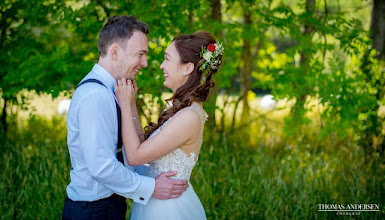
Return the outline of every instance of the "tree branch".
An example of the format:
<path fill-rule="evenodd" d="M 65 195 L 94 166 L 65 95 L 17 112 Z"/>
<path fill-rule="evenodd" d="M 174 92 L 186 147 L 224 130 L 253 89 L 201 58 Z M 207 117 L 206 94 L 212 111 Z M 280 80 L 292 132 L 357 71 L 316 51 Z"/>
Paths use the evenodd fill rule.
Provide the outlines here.
<path fill-rule="evenodd" d="M 234 133 L 234 131 L 239 130 L 245 127 L 247 127 L 254 122 L 263 117 L 265 117 L 269 114 L 275 110 L 273 109 L 263 114 L 260 114 L 256 117 L 243 124 L 242 124 L 236 128 L 234 129 L 232 129 L 232 133 Z M 281 122 L 277 121 L 270 119 L 266 119 L 268 120 L 275 123 L 279 124 Z"/>

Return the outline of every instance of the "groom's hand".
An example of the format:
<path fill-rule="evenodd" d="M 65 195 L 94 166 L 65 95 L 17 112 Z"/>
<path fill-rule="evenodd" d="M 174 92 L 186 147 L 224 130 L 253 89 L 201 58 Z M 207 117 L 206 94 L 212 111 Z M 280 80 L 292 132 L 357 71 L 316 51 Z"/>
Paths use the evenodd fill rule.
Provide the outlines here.
<path fill-rule="evenodd" d="M 174 176 L 178 173 L 174 171 L 167 171 L 169 172 L 162 173 L 155 178 L 155 189 L 153 194 L 151 195 L 155 198 L 160 200 L 164 200 L 178 197 L 187 189 L 189 185 L 187 180 L 175 180 L 168 177 Z"/>

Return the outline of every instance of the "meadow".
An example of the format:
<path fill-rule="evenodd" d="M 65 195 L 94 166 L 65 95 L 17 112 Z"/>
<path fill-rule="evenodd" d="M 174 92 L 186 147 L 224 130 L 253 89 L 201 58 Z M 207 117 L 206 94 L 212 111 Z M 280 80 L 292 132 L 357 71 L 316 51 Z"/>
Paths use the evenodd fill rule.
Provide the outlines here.
<path fill-rule="evenodd" d="M 256 119 L 246 127 L 222 133 L 206 128 L 199 161 L 193 172 L 191 181 L 205 208 L 208 219 L 328 219 L 338 217 L 335 212 L 320 212 L 318 204 L 379 204 L 380 212 L 356 212 L 348 217 L 356 219 L 380 219 L 385 217 L 385 174 L 385 163 L 379 154 L 367 155 L 363 149 L 357 145 L 352 135 L 343 140 L 337 140 L 332 137 L 321 139 L 316 135 L 316 126 L 310 124 L 302 135 L 295 137 L 282 135 L 283 115 L 282 110 L 273 110 L 266 114 L 255 103 L 253 114 Z M 2 169 L 0 185 L 1 219 L 60 219 L 65 197 L 65 188 L 69 181 L 70 160 L 66 144 L 66 131 L 65 116 L 55 115 L 52 109 L 44 114 L 29 113 L 30 117 L 20 120 L 15 116 L 11 121 L 8 134 L 1 136 L 2 152 L 0 161 Z"/>

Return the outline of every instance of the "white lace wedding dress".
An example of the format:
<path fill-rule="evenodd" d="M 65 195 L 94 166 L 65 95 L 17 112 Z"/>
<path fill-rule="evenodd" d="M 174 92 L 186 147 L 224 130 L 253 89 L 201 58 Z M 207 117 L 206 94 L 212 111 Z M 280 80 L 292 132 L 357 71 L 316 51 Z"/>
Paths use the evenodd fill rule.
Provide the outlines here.
<path fill-rule="evenodd" d="M 176 219 L 187 220 L 195 220 L 206 219 L 205 211 L 190 182 L 189 183 L 189 187 L 180 197 L 173 199 L 165 200 L 161 200 L 151 197 L 146 205 L 135 203 L 133 203 L 130 215 L 130 220 L 152 220 L 156 219 L 163 220 L 172 220 Z M 154 178 L 162 172 L 173 171 L 178 171 L 177 175 L 172 178 L 179 179 L 184 179 L 189 180 L 192 171 L 196 163 L 194 153 L 188 155 L 183 151 L 178 148 L 166 155 L 150 163 L 149 172 L 149 176 L 154 177 Z M 204 123 L 207 118 L 207 114 L 201 108 L 193 106 L 189 106 L 176 113 L 177 114 L 187 108 L 195 110 L 201 117 L 202 122 L 201 127 L 200 146 L 202 143 L 202 139 Z M 172 119 L 171 117 L 148 138 L 150 138 L 157 134 L 165 125 L 166 127 L 168 121 Z"/>

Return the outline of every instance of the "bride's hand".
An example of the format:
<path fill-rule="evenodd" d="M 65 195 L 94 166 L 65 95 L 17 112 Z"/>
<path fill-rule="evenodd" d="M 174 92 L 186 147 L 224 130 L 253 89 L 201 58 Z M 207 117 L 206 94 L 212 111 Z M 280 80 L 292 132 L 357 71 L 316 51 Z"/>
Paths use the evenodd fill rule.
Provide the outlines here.
<path fill-rule="evenodd" d="M 135 80 L 132 80 L 132 83 L 134 91 L 134 99 L 131 106 L 133 111 L 136 111 L 136 102 L 135 97 L 137 96 L 138 90 L 137 84 Z"/>
<path fill-rule="evenodd" d="M 119 78 L 118 82 L 114 84 L 114 89 L 116 97 L 120 105 L 120 107 L 128 107 L 132 106 L 135 102 L 135 97 L 137 92 L 137 88 L 136 83 L 134 83 L 130 80 L 128 80 L 124 78 L 120 79 Z"/>
<path fill-rule="evenodd" d="M 138 92 L 138 89 L 137 84 L 135 80 L 133 80 L 131 81 L 133 86 L 134 92 L 134 100 L 135 102 L 135 98 Z"/>

